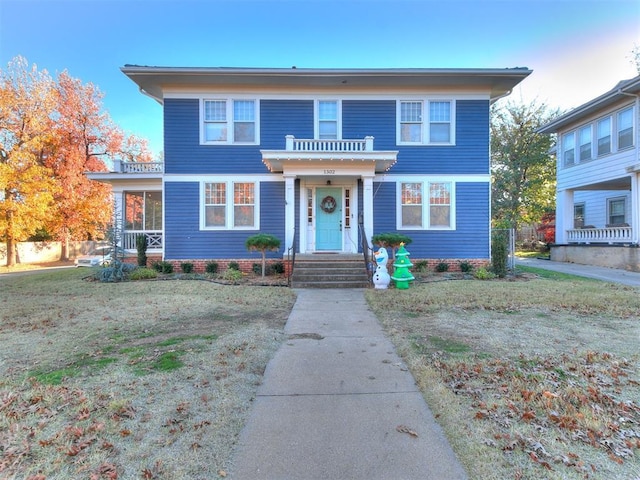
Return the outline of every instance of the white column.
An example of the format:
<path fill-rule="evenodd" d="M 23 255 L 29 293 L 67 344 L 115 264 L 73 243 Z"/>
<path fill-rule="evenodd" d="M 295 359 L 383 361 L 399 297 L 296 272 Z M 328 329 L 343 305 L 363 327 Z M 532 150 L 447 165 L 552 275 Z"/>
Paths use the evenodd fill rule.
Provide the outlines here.
<path fill-rule="evenodd" d="M 295 230 L 295 175 L 284 175 L 285 181 L 285 248 L 283 253 L 286 254 L 289 248 L 293 246 Z"/>
<path fill-rule="evenodd" d="M 371 244 L 371 239 L 373 232 L 374 225 L 373 224 L 373 175 L 368 176 L 362 175 L 363 185 L 363 225 L 366 238 L 369 245 Z"/>
<path fill-rule="evenodd" d="M 556 234 L 555 243 L 560 244 L 566 244 L 568 240 L 567 231 L 569 229 L 573 229 L 574 213 L 574 199 L 573 190 L 563 190 L 557 192 L 556 217 Z"/>
<path fill-rule="evenodd" d="M 634 243 L 640 243 L 640 182 L 639 177 L 640 173 L 636 172 L 631 174 L 631 224 L 632 230 L 631 235 L 631 241 Z"/>

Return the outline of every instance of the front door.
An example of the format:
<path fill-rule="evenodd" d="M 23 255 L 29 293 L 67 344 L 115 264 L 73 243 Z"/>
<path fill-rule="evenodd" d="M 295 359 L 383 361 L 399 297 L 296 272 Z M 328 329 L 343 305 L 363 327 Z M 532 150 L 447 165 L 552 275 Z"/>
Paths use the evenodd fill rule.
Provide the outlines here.
<path fill-rule="evenodd" d="M 342 188 L 330 187 L 316 188 L 316 250 L 321 251 L 342 251 Z"/>

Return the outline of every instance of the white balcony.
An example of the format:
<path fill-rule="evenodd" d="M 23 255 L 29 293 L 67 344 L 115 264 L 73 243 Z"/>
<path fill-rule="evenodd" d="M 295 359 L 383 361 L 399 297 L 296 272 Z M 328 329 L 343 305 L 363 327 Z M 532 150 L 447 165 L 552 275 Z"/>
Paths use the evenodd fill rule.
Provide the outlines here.
<path fill-rule="evenodd" d="M 118 160 L 114 160 L 114 172 L 119 173 L 141 173 L 145 174 L 152 173 L 163 173 L 164 167 L 164 162 L 126 162 Z"/>

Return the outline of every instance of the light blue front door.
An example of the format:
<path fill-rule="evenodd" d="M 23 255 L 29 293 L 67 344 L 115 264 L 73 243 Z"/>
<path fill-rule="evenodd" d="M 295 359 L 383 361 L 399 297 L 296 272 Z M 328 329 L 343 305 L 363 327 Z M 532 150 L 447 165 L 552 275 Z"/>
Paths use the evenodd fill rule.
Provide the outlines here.
<path fill-rule="evenodd" d="M 342 250 L 342 227 L 341 223 L 342 215 L 342 189 L 333 187 L 316 188 L 316 250 L 321 251 L 331 251 Z"/>

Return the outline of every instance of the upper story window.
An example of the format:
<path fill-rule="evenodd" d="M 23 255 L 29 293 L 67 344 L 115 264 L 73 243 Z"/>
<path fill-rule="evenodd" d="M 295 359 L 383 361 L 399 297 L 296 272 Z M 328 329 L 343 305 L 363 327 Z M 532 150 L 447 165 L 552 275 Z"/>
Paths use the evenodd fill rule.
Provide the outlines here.
<path fill-rule="evenodd" d="M 622 111 L 617 114 L 617 131 L 618 149 L 630 147 L 633 145 L 633 108 L 631 107 Z"/>
<path fill-rule="evenodd" d="M 202 188 L 201 229 L 258 229 L 258 218 L 256 201 L 258 188 L 256 182 L 204 182 Z"/>
<path fill-rule="evenodd" d="M 607 117 L 602 119 L 597 122 L 597 155 L 599 156 L 609 154 L 611 151 L 611 117 Z"/>
<path fill-rule="evenodd" d="M 580 128 L 579 135 L 580 162 L 585 161 L 592 159 L 592 152 L 591 154 L 592 146 L 592 136 L 591 125 Z"/>
<path fill-rule="evenodd" d="M 561 142 L 562 166 L 569 166 L 613 153 L 634 146 L 634 107 L 627 107 L 600 118 L 562 135 Z"/>
<path fill-rule="evenodd" d="M 453 190 L 453 184 L 449 182 L 403 182 L 399 184 L 400 195 L 399 202 L 398 229 L 454 229 Z M 425 202 L 424 191 L 429 192 Z"/>
<path fill-rule="evenodd" d="M 564 166 L 573 165 L 575 161 L 575 135 L 572 131 L 572 133 L 564 135 L 562 141 L 562 152 L 563 164 Z"/>
<path fill-rule="evenodd" d="M 452 145 L 454 141 L 454 114 L 455 107 L 453 101 L 419 100 L 399 101 L 397 114 L 398 120 L 397 144 L 412 144 L 416 145 L 437 144 Z"/>
<path fill-rule="evenodd" d="M 340 139 L 340 102 L 333 100 L 321 100 L 316 102 L 316 139 Z"/>
<path fill-rule="evenodd" d="M 257 101 L 251 100 L 205 99 L 202 103 L 202 143 L 208 144 L 229 143 L 257 143 Z"/>

